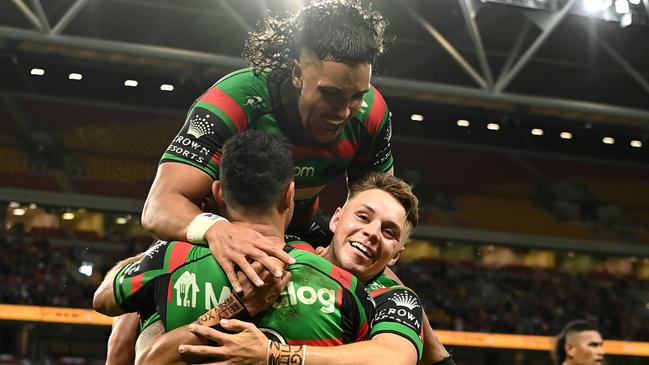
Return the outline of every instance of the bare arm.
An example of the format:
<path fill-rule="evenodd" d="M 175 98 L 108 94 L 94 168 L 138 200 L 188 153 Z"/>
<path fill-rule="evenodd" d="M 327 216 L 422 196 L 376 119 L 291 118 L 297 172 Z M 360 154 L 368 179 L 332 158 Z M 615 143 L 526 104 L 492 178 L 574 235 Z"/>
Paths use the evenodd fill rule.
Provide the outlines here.
<path fill-rule="evenodd" d="M 426 365 L 441 361 L 446 358 L 450 357 L 450 355 L 438 338 L 430 325 L 429 321 L 425 312 L 424 313 L 423 321 L 424 337 L 423 336 L 424 348 L 422 357 L 419 363 L 423 365 Z M 385 274 L 392 279 L 403 285 L 401 281 L 389 267 L 386 267 Z"/>
<path fill-rule="evenodd" d="M 187 228 L 194 218 L 202 212 L 200 205 L 204 198 L 212 193 L 213 179 L 204 172 L 187 164 L 172 162 L 165 162 L 160 165 L 143 209 L 142 225 L 154 235 L 165 239 L 187 241 Z M 235 275 L 235 264 L 258 286 L 262 286 L 263 282 L 251 267 L 248 258 L 259 262 L 268 270 L 281 277 L 281 268 L 274 264 L 269 255 L 277 258 L 287 264 L 293 263 L 292 258 L 259 233 L 247 228 L 224 221 L 218 221 L 204 235 L 213 255 L 223 269 L 236 292 L 241 291 L 241 285 Z"/>
<path fill-rule="evenodd" d="M 143 252 L 137 255 L 118 262 L 106 275 L 104 279 L 94 294 L 93 301 L 93 308 L 98 312 L 110 316 L 117 316 L 125 313 L 123 309 L 119 306 L 115 300 L 113 288 L 113 284 L 115 277 L 120 270 L 127 264 L 139 261 L 143 257 Z"/>
<path fill-rule="evenodd" d="M 263 334 L 253 324 L 235 320 L 230 320 L 222 325 L 226 330 L 243 331 L 236 334 L 227 334 L 205 326 L 193 326 L 192 331 L 201 337 L 216 341 L 222 345 L 218 347 L 208 346 L 183 345 L 179 349 L 182 353 L 231 361 L 238 364 L 259 365 L 264 365 L 268 363 L 276 363 L 279 358 L 290 357 L 294 363 L 302 363 L 302 356 L 306 355 L 304 365 L 366 365 L 371 360 L 371 364 L 380 364 L 413 365 L 417 363 L 417 351 L 411 342 L 400 336 L 389 333 L 379 334 L 370 340 L 333 347 L 323 347 L 309 346 L 305 349 L 300 346 L 281 345 L 276 343 L 269 343 Z"/>
<path fill-rule="evenodd" d="M 216 307 L 211 309 L 199 318 L 195 323 L 208 326 L 220 324 L 222 318 L 231 318 L 246 311 L 252 316 L 270 307 L 290 280 L 291 276 L 287 270 L 281 278 L 270 277 L 269 273 L 264 271 L 259 263 L 253 263 L 254 267 L 269 284 L 257 289 L 239 272 L 240 279 L 244 284 L 244 289 L 241 300 L 234 293 Z M 138 338 L 139 345 L 137 350 L 136 363 L 141 365 L 152 364 L 181 364 L 186 362 L 193 356 L 181 354 L 178 350 L 179 345 L 183 344 L 202 345 L 207 344 L 207 339 L 197 336 L 190 331 L 192 324 L 174 329 L 168 333 L 162 334 L 155 330 L 151 330 L 147 335 L 143 332 L 144 337 L 141 344 Z"/>
<path fill-rule="evenodd" d="M 135 353 L 134 349 L 139 330 L 139 315 L 136 313 L 130 313 L 114 318 L 111 334 L 108 341 L 106 361 L 106 365 L 130 365 L 134 364 L 135 358 Z"/>

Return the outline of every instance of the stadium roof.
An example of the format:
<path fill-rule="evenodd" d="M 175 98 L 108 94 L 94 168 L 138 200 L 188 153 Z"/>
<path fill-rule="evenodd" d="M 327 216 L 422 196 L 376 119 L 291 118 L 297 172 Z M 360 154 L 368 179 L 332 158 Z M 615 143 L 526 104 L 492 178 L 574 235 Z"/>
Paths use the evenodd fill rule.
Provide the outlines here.
<path fill-rule="evenodd" d="M 391 19 L 390 33 L 396 37 L 387 54 L 378 61 L 375 82 L 388 97 L 470 109 L 479 109 L 572 119 L 590 123 L 623 124 L 649 130 L 649 53 L 648 0 L 630 5 L 628 25 L 615 16 L 605 16 L 601 10 L 593 17 L 584 16 L 584 0 L 403 0 L 374 0 L 371 5 Z M 191 0 L 15 0 L 0 2 L 0 84 L 5 90 L 120 101 L 124 97 L 123 86 L 109 84 L 133 74 L 140 78 L 140 85 L 154 84 L 155 92 L 161 83 L 175 84 L 176 98 L 163 97 L 166 108 L 181 110 L 207 85 L 225 73 L 245 65 L 239 55 L 246 35 L 264 15 L 287 10 L 301 2 L 297 0 Z M 60 81 L 66 80 L 70 72 L 83 72 L 85 80 L 92 78 L 93 90 L 64 88 L 29 77 L 30 68 L 49 66 L 48 75 L 61 74 Z M 149 98 L 140 96 L 135 102 L 147 103 Z"/>

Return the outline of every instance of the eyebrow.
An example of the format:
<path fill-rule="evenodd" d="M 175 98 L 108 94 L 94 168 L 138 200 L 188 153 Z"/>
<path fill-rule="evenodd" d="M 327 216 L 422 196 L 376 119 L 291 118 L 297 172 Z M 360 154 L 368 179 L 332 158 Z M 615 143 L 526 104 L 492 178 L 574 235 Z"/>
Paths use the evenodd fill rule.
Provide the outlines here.
<path fill-rule="evenodd" d="M 396 235 L 400 237 L 401 233 L 401 230 L 398 224 L 392 221 L 387 221 L 386 224 L 389 228 L 393 229 L 396 231 Z M 361 204 L 362 207 L 374 213 L 377 212 L 372 207 L 366 204 Z"/>
<path fill-rule="evenodd" d="M 343 89 L 336 86 L 330 85 L 319 85 L 317 88 L 334 90 L 342 92 L 343 90 Z M 364 94 L 370 91 L 368 90 L 370 89 L 364 89 L 366 90 L 359 91 L 354 93 L 354 95 L 359 94 Z"/>

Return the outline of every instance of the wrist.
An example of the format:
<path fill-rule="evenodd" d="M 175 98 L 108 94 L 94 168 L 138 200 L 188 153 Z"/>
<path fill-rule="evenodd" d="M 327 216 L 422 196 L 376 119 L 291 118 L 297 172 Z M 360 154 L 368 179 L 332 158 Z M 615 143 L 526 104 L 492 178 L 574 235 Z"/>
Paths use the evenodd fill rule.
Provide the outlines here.
<path fill-rule="evenodd" d="M 187 234 L 186 232 L 187 241 L 192 243 L 199 244 L 206 244 L 205 236 L 208 230 L 215 224 L 220 221 L 227 221 L 227 219 L 218 215 L 211 213 L 200 213 L 193 219 L 187 227 Z"/>
<path fill-rule="evenodd" d="M 274 341 L 268 340 L 267 357 L 267 365 L 276 364 L 281 364 L 285 363 L 288 364 L 305 365 L 306 359 L 306 345 L 288 345 L 279 343 Z"/>
<path fill-rule="evenodd" d="M 246 321 L 251 319 L 250 315 L 242 301 L 233 293 L 222 302 L 199 317 L 196 322 L 201 325 L 210 326 L 208 327 L 220 326 L 220 319 L 227 319 L 236 317 L 241 320 Z"/>

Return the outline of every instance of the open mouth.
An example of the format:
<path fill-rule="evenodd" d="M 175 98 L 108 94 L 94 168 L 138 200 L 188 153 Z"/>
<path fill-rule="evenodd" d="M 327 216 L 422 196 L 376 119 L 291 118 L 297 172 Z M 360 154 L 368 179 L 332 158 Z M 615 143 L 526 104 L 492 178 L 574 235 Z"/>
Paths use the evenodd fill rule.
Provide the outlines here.
<path fill-rule="evenodd" d="M 360 243 L 356 241 L 351 241 L 350 243 L 352 247 L 353 247 L 360 252 L 366 257 L 370 259 L 374 258 L 373 257 L 373 254 L 364 246 Z"/>

